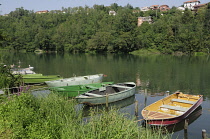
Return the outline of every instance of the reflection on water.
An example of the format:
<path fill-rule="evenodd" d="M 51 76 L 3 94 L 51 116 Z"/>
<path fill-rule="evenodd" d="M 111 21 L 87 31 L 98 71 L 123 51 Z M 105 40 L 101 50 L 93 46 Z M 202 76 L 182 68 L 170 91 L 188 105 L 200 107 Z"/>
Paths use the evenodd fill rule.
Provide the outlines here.
<path fill-rule="evenodd" d="M 135 101 L 135 95 L 134 95 L 130 97 L 116 102 L 110 103 L 108 105 L 108 109 L 111 108 L 116 108 L 118 109 L 126 107 L 134 103 Z M 98 113 L 100 113 L 100 111 L 102 111 L 106 109 L 106 105 L 105 104 L 103 105 L 99 105 L 93 106 L 83 105 L 83 116 L 85 117 L 90 116 L 90 111 L 92 111 L 92 110 Z"/>

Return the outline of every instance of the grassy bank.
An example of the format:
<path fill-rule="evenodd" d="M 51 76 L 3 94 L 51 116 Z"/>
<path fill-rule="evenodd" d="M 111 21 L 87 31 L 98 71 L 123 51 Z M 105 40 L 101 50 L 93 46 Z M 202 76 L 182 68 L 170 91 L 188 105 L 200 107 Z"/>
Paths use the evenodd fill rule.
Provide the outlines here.
<path fill-rule="evenodd" d="M 8 98 L 1 98 L 0 106 L 0 138 L 8 139 L 13 138 L 17 138 L 52 139 L 111 139 L 109 138 L 116 139 L 122 138 L 127 139 L 149 139 L 170 138 L 170 136 L 163 135 L 159 132 L 153 132 L 146 128 L 141 127 L 133 120 L 126 118 L 125 114 L 120 113 L 116 110 L 112 109 L 108 112 L 104 111 L 100 114 L 96 114 L 94 110 L 91 111 L 91 117 L 85 120 L 82 116 L 82 111 L 75 108 L 76 102 L 73 100 L 66 100 L 65 98 L 59 97 L 52 93 L 49 97 L 43 98 L 35 98 L 31 95 L 27 93 L 16 96 L 12 96 Z"/>

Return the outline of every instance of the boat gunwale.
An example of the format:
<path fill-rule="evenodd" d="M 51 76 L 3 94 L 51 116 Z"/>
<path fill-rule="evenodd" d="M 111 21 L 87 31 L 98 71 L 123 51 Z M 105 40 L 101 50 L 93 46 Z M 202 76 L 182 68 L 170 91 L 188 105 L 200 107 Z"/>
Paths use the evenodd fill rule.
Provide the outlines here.
<path fill-rule="evenodd" d="M 58 79 L 59 80 L 46 81 L 46 83 L 55 82 L 61 82 L 65 81 L 63 82 L 70 80 L 71 79 L 83 77 L 94 76 L 103 77 L 104 74 L 93 74 L 95 75 L 91 75 L 77 76 L 68 78 Z M 93 79 L 95 79 L 94 77 Z M 90 80 L 89 78 L 88 80 Z"/>

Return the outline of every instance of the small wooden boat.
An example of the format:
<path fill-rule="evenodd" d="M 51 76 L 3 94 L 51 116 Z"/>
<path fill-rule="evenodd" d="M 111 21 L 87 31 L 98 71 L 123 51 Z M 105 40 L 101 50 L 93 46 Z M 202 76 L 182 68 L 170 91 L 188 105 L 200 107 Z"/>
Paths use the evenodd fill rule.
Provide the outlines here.
<path fill-rule="evenodd" d="M 11 70 L 12 74 L 16 75 L 19 74 L 23 75 L 28 74 L 36 74 L 33 70 L 33 68 L 32 70 L 29 66 L 29 68 L 12 68 Z"/>
<path fill-rule="evenodd" d="M 44 82 L 50 87 L 59 87 L 64 86 L 79 85 L 89 84 L 96 83 L 101 83 L 103 78 L 103 74 L 98 74 L 94 75 L 80 76 L 74 77 L 61 79 L 57 80 L 49 81 Z"/>
<path fill-rule="evenodd" d="M 43 83 L 46 81 L 50 81 L 53 80 L 64 79 L 58 75 L 50 75 L 36 74 L 23 74 L 25 75 L 21 75 L 24 82 L 24 83 L 28 84 Z"/>
<path fill-rule="evenodd" d="M 84 104 L 91 105 L 106 104 L 107 102 L 110 103 L 125 99 L 126 98 L 127 98 L 134 95 L 136 91 L 136 84 L 133 82 L 124 82 L 126 83 L 121 83 L 110 85 L 105 87 L 101 87 L 101 88 L 89 91 L 76 97 L 77 101 Z"/>
<path fill-rule="evenodd" d="M 144 108 L 141 113 L 144 119 L 146 120 L 147 124 L 154 125 L 168 125 L 175 124 L 179 122 L 183 119 L 185 118 L 193 112 L 196 108 L 200 106 L 203 101 L 203 96 L 201 95 L 194 95 L 184 94 L 181 92 L 177 92 L 164 98 Z"/>
<path fill-rule="evenodd" d="M 113 84 L 113 82 L 104 82 L 100 83 L 96 83 L 92 84 L 80 85 L 67 86 L 57 87 L 50 87 L 49 90 L 50 90 L 54 93 L 56 93 L 63 96 L 70 97 L 75 97 L 86 92 L 94 89 L 98 89 L 98 88 Z"/>

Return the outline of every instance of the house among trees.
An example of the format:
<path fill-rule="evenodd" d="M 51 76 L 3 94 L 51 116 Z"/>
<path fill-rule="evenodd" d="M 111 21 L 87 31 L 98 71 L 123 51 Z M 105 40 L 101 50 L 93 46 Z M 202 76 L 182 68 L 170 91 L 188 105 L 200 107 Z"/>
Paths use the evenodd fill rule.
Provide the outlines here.
<path fill-rule="evenodd" d="M 148 7 L 144 7 L 140 8 L 142 10 L 140 11 L 146 12 L 144 11 L 149 11 L 151 9 Z"/>
<path fill-rule="evenodd" d="M 36 14 L 48 13 L 50 11 L 47 10 L 43 10 L 45 11 L 37 11 Z"/>
<path fill-rule="evenodd" d="M 189 10 L 193 10 L 194 8 L 194 6 L 199 5 L 200 1 L 198 0 L 191 0 L 193 1 L 188 1 L 184 2 L 184 8 L 188 8 Z"/>
<path fill-rule="evenodd" d="M 109 11 L 109 15 L 114 15 L 115 17 L 116 13 L 115 11 L 114 11 Z"/>
<path fill-rule="evenodd" d="M 140 25 L 144 22 L 149 22 L 150 25 L 152 22 L 151 16 L 147 16 L 149 17 L 138 17 L 138 26 L 142 26 Z"/>
<path fill-rule="evenodd" d="M 202 8 L 207 7 L 208 3 L 204 3 L 206 4 L 202 4 L 196 5 L 193 7 L 193 11 L 197 12 L 198 10 L 198 9 Z"/>
<path fill-rule="evenodd" d="M 169 6 L 167 5 L 162 5 L 159 7 L 160 11 L 166 11 L 170 10 Z"/>
<path fill-rule="evenodd" d="M 151 10 L 155 10 L 159 9 L 159 5 L 153 5 L 149 7 Z"/>

